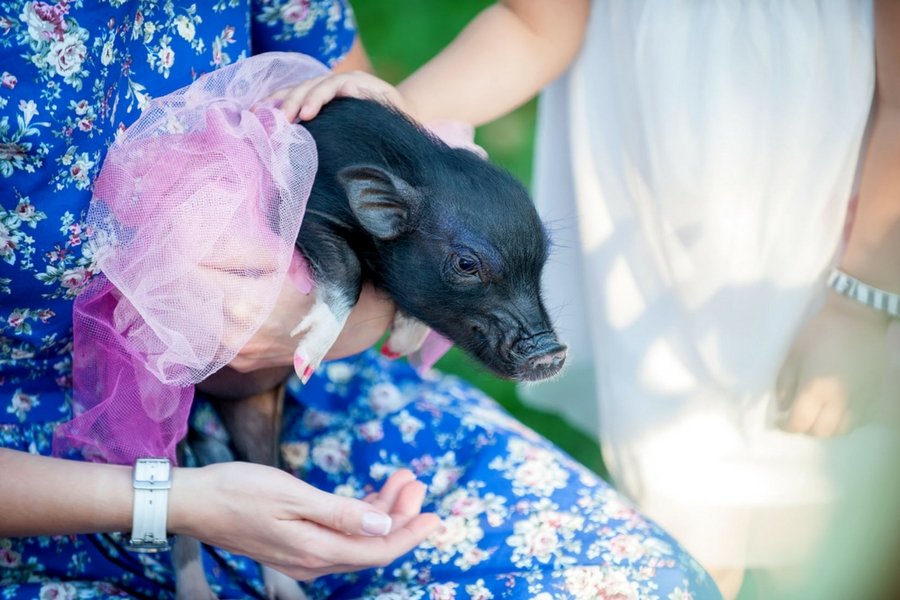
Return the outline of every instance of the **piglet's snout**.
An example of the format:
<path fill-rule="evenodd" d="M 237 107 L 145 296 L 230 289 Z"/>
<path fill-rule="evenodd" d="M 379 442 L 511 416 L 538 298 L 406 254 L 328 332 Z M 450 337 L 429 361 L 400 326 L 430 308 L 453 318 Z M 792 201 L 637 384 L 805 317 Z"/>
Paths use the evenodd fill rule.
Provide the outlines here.
<path fill-rule="evenodd" d="M 559 347 L 551 351 L 528 359 L 527 368 L 525 375 L 527 380 L 533 381 L 540 380 L 550 377 L 558 373 L 562 367 L 565 361 L 567 353 L 567 349 L 564 345 Z"/>
<path fill-rule="evenodd" d="M 536 381 L 552 377 L 560 371 L 565 361 L 567 354 L 567 347 L 559 342 L 554 334 L 546 334 L 525 340 L 517 344 L 519 350 L 524 357 L 520 371 L 521 380 Z"/>

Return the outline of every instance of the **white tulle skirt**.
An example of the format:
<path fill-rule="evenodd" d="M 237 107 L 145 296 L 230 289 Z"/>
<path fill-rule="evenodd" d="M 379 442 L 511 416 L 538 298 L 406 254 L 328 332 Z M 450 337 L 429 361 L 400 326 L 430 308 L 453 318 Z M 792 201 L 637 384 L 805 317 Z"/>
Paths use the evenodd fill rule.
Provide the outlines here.
<path fill-rule="evenodd" d="M 863 0 L 751 1 L 597 0 L 593 4 L 585 45 L 573 68 L 541 97 L 535 190 L 539 206 L 557 243 L 548 270 L 549 303 L 572 350 L 567 374 L 555 383 L 522 390 L 536 404 L 567 413 L 576 423 L 596 423 L 605 459 L 617 484 L 709 567 L 786 565 L 806 554 L 819 535 L 838 491 L 834 470 L 852 462 L 855 450 L 881 444 L 877 428 L 863 426 L 846 438 L 825 441 L 779 432 L 770 423 L 774 379 L 795 333 L 824 294 L 823 279 L 839 247 L 874 88 L 874 60 L 871 3 Z"/>

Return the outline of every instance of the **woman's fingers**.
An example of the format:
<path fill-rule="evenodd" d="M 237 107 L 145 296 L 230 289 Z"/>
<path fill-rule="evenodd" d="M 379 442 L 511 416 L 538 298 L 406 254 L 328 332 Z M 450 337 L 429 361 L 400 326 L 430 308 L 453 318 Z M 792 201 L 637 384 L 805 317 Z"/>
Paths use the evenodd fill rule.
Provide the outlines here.
<path fill-rule="evenodd" d="M 812 435 L 823 438 L 838 435 L 842 420 L 848 411 L 848 391 L 836 377 L 819 380 L 818 393 L 819 402 L 821 407 L 818 416 L 808 432 Z"/>
<path fill-rule="evenodd" d="M 400 469 L 389 477 L 380 491 L 366 496 L 362 501 L 372 507 L 376 511 L 390 516 L 392 530 L 403 526 L 420 513 L 426 491 L 426 487 L 423 483 L 416 481 L 413 473 L 407 469 Z M 317 519 L 313 519 L 318 523 L 326 525 Z M 376 535 L 372 532 L 366 532 L 370 535 Z M 340 530 L 350 532 L 349 530 L 342 529 Z"/>
<path fill-rule="evenodd" d="M 294 94 L 299 92 L 302 96 L 303 90 L 308 90 L 330 77 L 332 75 L 322 75 L 308 79 L 296 86 L 283 88 L 273 93 L 269 98 L 272 100 L 283 100 Z"/>
<path fill-rule="evenodd" d="M 312 536 L 315 541 L 304 551 L 315 556 L 314 562 L 321 562 L 320 567 L 332 572 L 335 565 L 353 565 L 359 567 L 368 567 L 386 564 L 415 547 L 440 526 L 440 521 L 435 514 L 419 514 L 426 487 L 415 479 L 410 471 L 402 469 L 392 475 L 372 503 L 333 495 L 304 484 L 304 492 L 299 500 L 299 514 L 315 531 Z M 304 567 L 310 567 L 310 560 L 306 558 Z"/>
<path fill-rule="evenodd" d="M 428 487 L 422 482 L 413 480 L 406 483 L 397 495 L 395 502 L 390 511 L 391 515 L 395 517 L 400 516 L 414 516 L 420 513 Z"/>
<path fill-rule="evenodd" d="M 337 75 L 314 86 L 301 96 L 292 94 L 292 101 L 298 103 L 298 116 L 301 121 L 310 120 L 316 116 L 324 105 L 336 98 L 343 97 L 365 98 L 371 95 L 371 91 L 357 83 L 357 79 L 372 77 L 360 73 L 348 73 Z"/>
<path fill-rule="evenodd" d="M 299 119 L 308 120 L 314 117 L 322 106 L 330 100 L 336 97 L 344 80 L 344 75 L 327 75 L 310 79 L 297 86 L 280 90 L 271 95 L 269 100 L 280 101 L 280 107 L 289 122 L 294 122 Z"/>
<path fill-rule="evenodd" d="M 424 483 L 417 481 L 409 481 L 403 487 L 397 496 L 396 501 L 390 512 L 393 522 L 393 528 L 403 527 L 410 521 L 421 513 L 422 505 L 426 496 L 427 488 Z"/>
<path fill-rule="evenodd" d="M 823 405 L 817 418 L 810 431 L 811 435 L 822 438 L 833 437 L 841 434 L 840 429 L 843 418 L 846 411 L 846 407 L 843 403 L 837 402 L 825 402 Z"/>
<path fill-rule="evenodd" d="M 783 430 L 793 433 L 808 433 L 817 419 L 822 407 L 821 401 L 816 395 L 815 391 L 810 389 L 816 387 L 801 384 L 790 408 L 786 424 Z"/>
<path fill-rule="evenodd" d="M 313 488 L 309 485 L 300 509 L 300 516 L 324 527 L 345 534 L 365 536 L 384 536 L 391 532 L 392 520 L 388 514 L 361 500 L 338 496 Z"/>
<path fill-rule="evenodd" d="M 282 105 L 282 109 L 288 119 L 292 122 L 309 120 L 316 116 L 323 105 L 336 96 L 336 92 L 333 82 L 325 80 L 317 83 L 305 89 L 296 89 L 287 97 Z"/>
<path fill-rule="evenodd" d="M 280 90 L 270 96 L 270 100 L 281 101 L 280 107 L 289 121 L 305 121 L 313 119 L 325 104 L 338 97 L 373 98 L 402 108 L 402 98 L 396 88 L 373 75 L 360 71 L 331 74 L 310 79 L 297 86 Z"/>
<path fill-rule="evenodd" d="M 849 391 L 844 379 L 837 375 L 815 375 L 811 377 L 806 377 L 798 387 L 795 401 L 791 408 L 789 420 L 785 429 L 790 432 L 807 434 L 818 437 L 831 437 L 841 433 L 843 427 L 850 423 L 845 418 L 849 411 Z"/>
<path fill-rule="evenodd" d="M 310 580 L 323 575 L 356 571 L 362 569 L 387 565 L 416 547 L 440 527 L 440 519 L 432 513 L 417 516 L 385 537 L 366 537 L 345 535 L 320 526 L 310 545 L 316 548 L 312 551 L 308 548 L 303 549 L 304 557 L 296 564 L 289 562 L 269 565 L 299 580 Z"/>
<path fill-rule="evenodd" d="M 328 529 L 320 529 L 316 545 L 321 549 L 320 553 L 322 558 L 334 564 L 349 564 L 361 568 L 386 565 L 416 547 L 441 526 L 440 520 L 434 513 L 416 515 L 403 525 L 394 529 L 388 535 L 379 537 L 347 536 Z"/>
<path fill-rule="evenodd" d="M 303 100 L 309 91 L 331 76 L 332 75 L 326 75 L 313 78 L 305 81 L 297 86 L 276 91 L 269 99 L 275 101 L 280 101 L 280 107 L 289 122 L 293 122 L 297 121 Z"/>
<path fill-rule="evenodd" d="M 322 82 L 318 85 L 312 88 L 302 97 L 298 98 L 294 97 L 297 105 L 297 114 L 300 121 L 307 121 L 317 116 L 322 107 L 327 103 L 335 98 L 344 95 L 341 93 L 344 81 L 337 75 L 334 79 Z"/>
<path fill-rule="evenodd" d="M 406 484 L 415 480 L 415 475 L 407 469 L 399 469 L 390 476 L 380 491 L 363 500 L 369 501 L 372 506 L 381 511 L 390 514 L 399 494 Z"/>
<path fill-rule="evenodd" d="M 835 294 L 829 294 L 822 308 L 803 328 L 796 338 L 777 387 L 778 399 L 784 401 L 790 412 L 780 425 L 787 431 L 821 437 L 841 435 L 869 419 L 884 389 L 884 378 L 889 356 L 884 317 L 875 311 Z M 795 385 L 790 383 L 791 371 L 800 374 Z"/>

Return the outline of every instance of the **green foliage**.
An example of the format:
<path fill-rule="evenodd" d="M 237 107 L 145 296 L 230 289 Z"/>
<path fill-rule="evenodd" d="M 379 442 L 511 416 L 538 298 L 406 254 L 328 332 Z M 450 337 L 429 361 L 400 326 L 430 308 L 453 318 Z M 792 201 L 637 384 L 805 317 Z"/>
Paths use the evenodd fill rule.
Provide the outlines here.
<path fill-rule="evenodd" d="M 390 2 L 356 2 L 354 6 L 363 42 L 378 75 L 389 82 L 398 83 L 446 46 L 467 23 L 492 2 L 484 0 L 395 0 Z M 532 101 L 508 115 L 478 130 L 476 141 L 486 149 L 494 163 L 504 167 L 524 182 L 530 182 L 536 102 Z"/>

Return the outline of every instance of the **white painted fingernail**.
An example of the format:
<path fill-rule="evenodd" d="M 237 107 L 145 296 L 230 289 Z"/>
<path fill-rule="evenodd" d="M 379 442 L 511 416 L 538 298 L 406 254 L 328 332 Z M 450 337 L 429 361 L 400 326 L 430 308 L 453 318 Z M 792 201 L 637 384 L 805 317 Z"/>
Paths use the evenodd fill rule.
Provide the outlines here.
<path fill-rule="evenodd" d="M 371 535 L 380 536 L 386 535 L 391 531 L 392 521 L 390 517 L 383 514 L 369 511 L 365 513 L 362 520 L 362 527 L 363 531 Z"/>

